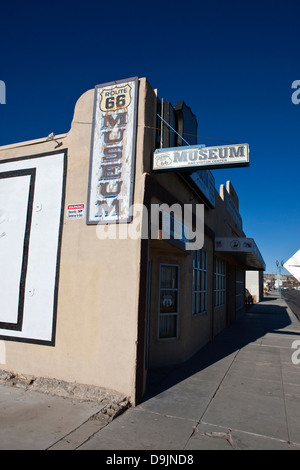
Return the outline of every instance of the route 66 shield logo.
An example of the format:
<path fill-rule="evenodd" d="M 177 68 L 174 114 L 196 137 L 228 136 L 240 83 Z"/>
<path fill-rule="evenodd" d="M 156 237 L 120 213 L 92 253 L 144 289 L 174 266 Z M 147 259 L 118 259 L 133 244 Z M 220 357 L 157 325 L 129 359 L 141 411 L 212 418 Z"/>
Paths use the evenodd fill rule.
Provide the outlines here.
<path fill-rule="evenodd" d="M 101 93 L 100 109 L 104 112 L 111 111 L 117 111 L 128 107 L 131 101 L 131 86 L 127 84 L 127 85 L 120 87 L 116 87 L 108 89 L 104 89 Z"/>

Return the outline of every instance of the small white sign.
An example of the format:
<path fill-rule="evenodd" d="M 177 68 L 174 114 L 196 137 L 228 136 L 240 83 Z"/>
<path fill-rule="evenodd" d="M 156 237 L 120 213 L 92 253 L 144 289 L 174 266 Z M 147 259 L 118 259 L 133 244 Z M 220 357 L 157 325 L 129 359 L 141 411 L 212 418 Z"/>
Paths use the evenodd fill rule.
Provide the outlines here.
<path fill-rule="evenodd" d="M 69 204 L 67 207 L 67 213 L 66 217 L 68 220 L 77 219 L 84 219 L 85 217 L 85 204 L 83 203 L 79 203 L 81 204 Z"/>

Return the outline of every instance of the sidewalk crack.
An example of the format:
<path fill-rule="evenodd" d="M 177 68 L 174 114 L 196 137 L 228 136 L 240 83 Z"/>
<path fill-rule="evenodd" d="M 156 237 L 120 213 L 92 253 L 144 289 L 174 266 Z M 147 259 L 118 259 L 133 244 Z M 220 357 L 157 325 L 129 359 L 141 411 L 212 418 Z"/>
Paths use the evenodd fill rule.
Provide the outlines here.
<path fill-rule="evenodd" d="M 187 444 L 194 434 L 198 432 L 198 426 L 201 424 L 202 420 L 211 404 L 221 387 L 224 380 L 241 350 L 242 349 L 239 349 L 234 356 L 224 375 L 218 385 L 207 405 L 197 423 L 193 428 L 193 430 L 186 443 L 184 447 L 185 449 L 187 445 Z"/>

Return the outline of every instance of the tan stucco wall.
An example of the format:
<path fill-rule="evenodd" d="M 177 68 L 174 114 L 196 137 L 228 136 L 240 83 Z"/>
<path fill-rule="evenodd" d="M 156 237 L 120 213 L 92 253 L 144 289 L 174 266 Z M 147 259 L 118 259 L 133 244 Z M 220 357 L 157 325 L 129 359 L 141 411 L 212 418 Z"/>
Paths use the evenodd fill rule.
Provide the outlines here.
<path fill-rule="evenodd" d="M 121 392 L 134 399 L 135 390 L 137 325 L 140 266 L 140 240 L 99 240 L 96 234 L 97 226 L 86 224 L 85 220 L 67 220 L 64 214 L 57 317 L 55 347 L 37 345 L 11 341 L 5 341 L 6 353 L 6 364 L 1 368 L 19 373 L 58 379 L 103 387 Z M 86 203 L 87 199 L 91 136 L 93 112 L 94 90 L 90 90 L 81 96 L 76 104 L 71 130 L 65 135 L 57 139 L 64 144 L 59 149 L 68 148 L 65 204 Z M 134 203 L 142 203 L 144 191 L 144 179 L 142 174 L 143 162 L 145 95 L 146 80 L 140 78 L 136 157 L 136 173 L 134 189 Z M 0 148 L 0 160 L 54 151 L 56 143 L 41 140 Z M 103 226 L 97 229 L 104 230 Z"/>

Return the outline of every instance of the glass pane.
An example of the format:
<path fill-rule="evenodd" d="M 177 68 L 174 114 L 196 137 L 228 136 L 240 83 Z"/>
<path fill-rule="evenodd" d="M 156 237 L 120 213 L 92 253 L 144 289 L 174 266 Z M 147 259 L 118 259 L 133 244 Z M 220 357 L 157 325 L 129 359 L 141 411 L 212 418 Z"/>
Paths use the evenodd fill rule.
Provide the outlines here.
<path fill-rule="evenodd" d="M 197 271 L 197 289 L 198 291 L 201 290 L 201 272 L 199 271 Z"/>
<path fill-rule="evenodd" d="M 178 267 L 176 266 L 167 266 L 163 265 L 162 267 L 161 265 L 161 283 L 160 287 L 163 288 L 176 288 L 178 287 L 177 282 L 178 284 Z"/>
<path fill-rule="evenodd" d="M 202 268 L 206 270 L 206 252 L 204 251 L 202 251 Z"/>
<path fill-rule="evenodd" d="M 160 322 L 159 337 L 162 338 L 169 338 L 176 337 L 177 335 L 177 316 L 175 315 L 164 315 L 160 316 Z"/>
<path fill-rule="evenodd" d="M 163 313 L 177 313 L 177 291 L 167 290 L 161 290 L 160 295 L 160 312 Z"/>
<path fill-rule="evenodd" d="M 196 294 L 196 312 L 194 313 L 199 313 L 200 311 L 200 294 L 198 294 L 200 293 Z"/>

